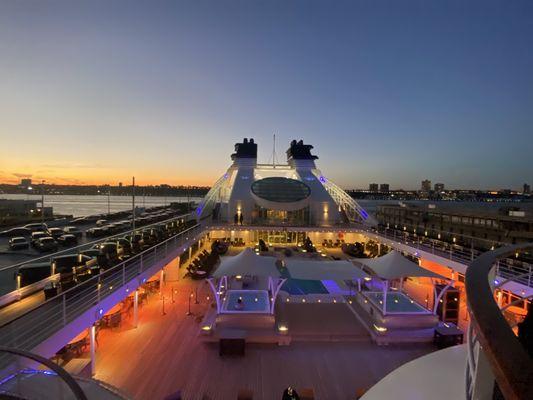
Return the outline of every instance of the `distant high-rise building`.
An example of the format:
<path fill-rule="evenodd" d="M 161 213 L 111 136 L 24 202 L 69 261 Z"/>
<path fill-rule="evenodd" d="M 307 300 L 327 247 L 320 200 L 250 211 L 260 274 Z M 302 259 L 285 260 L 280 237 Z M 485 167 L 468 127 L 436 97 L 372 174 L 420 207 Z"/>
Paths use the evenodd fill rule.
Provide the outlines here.
<path fill-rule="evenodd" d="M 431 190 L 431 181 L 426 179 L 421 182 L 421 191 L 426 192 L 430 192 Z"/>
<path fill-rule="evenodd" d="M 382 183 L 381 185 L 380 183 L 379 191 L 383 193 L 388 193 L 389 191 L 389 184 Z"/>
<path fill-rule="evenodd" d="M 21 181 L 20 185 L 23 187 L 29 188 L 32 184 L 32 180 L 29 178 L 23 178 L 25 179 L 21 179 Z"/>
<path fill-rule="evenodd" d="M 376 183 L 370 183 L 369 186 L 369 191 L 372 192 L 378 192 L 378 184 Z"/>
<path fill-rule="evenodd" d="M 531 194 L 531 188 L 529 184 L 525 183 L 524 182 L 523 189 L 523 194 Z"/>
<path fill-rule="evenodd" d="M 445 185 L 442 183 L 435 183 L 434 187 L 434 191 L 438 193 L 440 193 L 444 191 L 445 189 Z"/>

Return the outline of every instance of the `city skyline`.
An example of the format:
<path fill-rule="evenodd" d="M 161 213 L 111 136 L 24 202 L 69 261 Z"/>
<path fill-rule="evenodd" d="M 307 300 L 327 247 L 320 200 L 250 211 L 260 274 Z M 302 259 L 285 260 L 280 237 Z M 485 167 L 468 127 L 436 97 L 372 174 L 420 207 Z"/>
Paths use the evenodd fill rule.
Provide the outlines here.
<path fill-rule="evenodd" d="M 389 183 L 369 181 L 365 187 L 344 187 L 343 189 L 350 191 L 373 192 L 397 192 L 401 191 L 414 192 L 423 192 L 428 190 L 421 187 L 420 182 L 418 186 L 399 187 Z M 437 187 L 442 191 L 449 192 L 460 191 L 501 192 L 509 190 L 518 193 L 530 194 L 530 184 L 525 182 L 519 187 L 481 188 L 476 189 L 472 188 L 460 188 L 450 187 L 442 182 L 434 182 L 428 180 L 431 185 L 430 191 L 438 191 Z M 132 180 L 123 182 L 113 182 L 85 184 L 63 183 L 52 182 L 44 180 L 44 186 L 87 187 L 107 187 L 124 188 L 132 186 Z M 184 188 L 188 187 L 195 188 L 210 188 L 212 185 L 188 184 L 170 184 L 166 182 L 145 183 L 139 182 L 136 178 L 135 187 L 151 187 L 156 188 L 160 187 L 179 188 Z M 34 181 L 30 178 L 22 178 L 17 181 L 7 182 L 0 181 L 0 185 L 10 185 L 19 188 L 25 188 L 30 190 L 38 190 L 43 184 L 43 180 L 38 180 Z"/>
<path fill-rule="evenodd" d="M 324 2 L 272 2 L 180 3 L 126 2 L 77 4 L 46 1 L 26 4 L 15 2 L 0 5 L 0 77 L 6 86 L 0 94 L 0 136 L 6 145 L 0 147 L 0 182 L 16 183 L 23 177 L 65 184 L 99 184 L 127 182 L 135 175 L 139 184 L 212 185 L 230 161 L 226 155 L 242 137 L 253 137 L 259 144 L 259 162 L 268 162 L 272 153 L 272 135 L 276 133 L 278 162 L 282 162 L 291 139 L 300 139 L 315 146 L 319 167 L 327 171 L 329 178 L 346 188 L 366 188 L 370 182 L 389 183 L 392 188 L 417 189 L 424 178 L 457 189 L 518 189 L 531 179 L 533 84 L 533 53 L 529 50 L 533 27 L 528 21 L 533 9 L 529 2 L 449 2 L 445 4 L 337 2 L 334 7 Z"/>

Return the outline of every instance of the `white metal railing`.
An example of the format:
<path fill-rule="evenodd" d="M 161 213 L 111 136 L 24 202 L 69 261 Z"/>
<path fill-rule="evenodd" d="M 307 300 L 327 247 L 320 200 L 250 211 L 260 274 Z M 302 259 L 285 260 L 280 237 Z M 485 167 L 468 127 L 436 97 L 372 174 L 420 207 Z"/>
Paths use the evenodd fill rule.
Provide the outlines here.
<path fill-rule="evenodd" d="M 16 282 L 14 278 L 18 272 L 20 267 L 38 263 L 41 262 L 52 262 L 53 259 L 60 256 L 74 254 L 78 254 L 82 251 L 90 249 L 96 244 L 115 239 L 121 238 L 134 232 L 132 229 L 109 236 L 102 237 L 86 243 L 50 254 L 30 259 L 11 265 L 3 267 L 0 267 L 0 281 L 2 284 L 0 287 L 0 303 L 2 303 L 1 297 L 8 294 L 16 289 Z M 140 227 L 136 227 L 135 232 L 151 228 L 158 225 L 181 220 L 188 221 L 193 218 L 191 214 L 183 214 Z M 7 283 L 12 281 L 12 285 Z"/>
<path fill-rule="evenodd" d="M 442 240 L 435 239 L 406 230 L 401 231 L 384 227 L 380 227 L 369 229 L 362 227 L 367 231 L 397 242 L 458 262 L 467 266 L 484 251 L 476 250 L 473 246 L 467 248 L 455 243 L 449 243 Z M 533 264 L 510 257 L 499 259 L 496 268 L 496 275 L 506 279 L 510 279 L 526 286 L 533 287 Z M 491 242 L 493 247 L 498 247 L 507 245 L 503 243 Z"/>
<path fill-rule="evenodd" d="M 58 331 L 102 300 L 119 290 L 123 290 L 124 286 L 138 275 L 147 270 L 160 261 L 166 260 L 170 255 L 174 256 L 175 251 L 202 232 L 204 228 L 198 224 L 154 246 L 81 283 L 33 308 L 21 316 L 0 327 L 0 341 L 2 345 L 29 351 Z"/>
<path fill-rule="evenodd" d="M 474 321 L 479 320 L 486 321 L 482 318 L 476 319 L 474 312 L 469 306 L 469 311 L 471 322 L 468 327 L 467 332 L 467 360 L 465 372 L 465 389 L 466 399 L 469 400 L 480 397 L 475 386 L 480 385 L 486 385 L 487 376 L 479 377 L 478 372 L 481 354 L 484 350 L 480 342 L 480 339 Z M 493 258 L 491 272 L 488 273 L 487 280 L 493 294 L 498 289 L 501 291 L 505 285 L 511 282 L 526 278 L 530 283 L 533 278 L 530 270 L 501 281 L 494 278 L 499 265 L 501 269 L 501 261 L 500 257 L 504 257 L 503 253 Z M 492 297 L 487 301 L 494 301 L 502 314 L 510 307 L 522 302 L 533 299 L 533 295 L 523 296 L 503 306 Z M 532 248 L 533 244 L 515 245 L 514 248 Z M 515 328 L 517 324 L 516 321 L 510 324 L 508 320 L 505 325 L 509 324 L 509 329 Z M 503 348 L 508 344 L 498 341 L 497 345 Z M 490 328 L 492 332 L 497 330 L 500 326 L 494 326 Z M 499 321 L 491 321 L 491 323 L 498 325 Z M 511 373 L 513 371 L 505 371 L 503 375 Z M 480 265 L 468 267 L 469 268 L 480 267 Z M 501 251 L 506 251 L 504 247 Z M 472 285 L 476 286 L 476 281 Z M 514 339 L 513 335 L 509 336 Z"/>
<path fill-rule="evenodd" d="M 349 222 L 356 222 L 371 225 L 376 225 L 377 223 L 373 217 L 369 214 L 350 196 L 341 188 L 331 181 L 324 178 L 320 179 L 320 180 L 326 190 L 338 205 L 347 215 Z"/>
<path fill-rule="evenodd" d="M 208 192 L 202 201 L 198 205 L 195 211 L 197 219 L 200 219 L 206 216 L 210 215 L 217 201 L 217 197 L 220 197 L 220 192 L 225 185 L 227 184 L 227 180 L 229 177 L 228 173 L 226 173 L 218 179 Z"/>

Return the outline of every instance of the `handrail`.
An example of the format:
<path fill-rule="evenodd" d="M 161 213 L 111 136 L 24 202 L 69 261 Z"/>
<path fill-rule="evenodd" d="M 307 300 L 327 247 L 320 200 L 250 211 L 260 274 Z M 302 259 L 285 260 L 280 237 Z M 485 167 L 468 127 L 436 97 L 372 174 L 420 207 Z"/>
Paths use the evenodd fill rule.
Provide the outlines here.
<path fill-rule="evenodd" d="M 77 400 L 89 400 L 85 394 L 80 386 L 72 376 L 61 367 L 55 363 L 46 358 L 36 354 L 26 351 L 18 349 L 15 349 L 3 346 L 0 346 L 0 352 L 7 353 L 24 357 L 40 363 L 48 368 L 57 374 L 66 384 L 71 390 Z"/>
<path fill-rule="evenodd" d="M 0 327 L 1 328 L 8 325 L 34 310 L 54 301 L 59 297 L 63 297 L 75 292 L 82 286 L 90 286 L 91 283 L 100 283 L 102 276 L 108 276 L 115 272 L 122 271 L 122 267 L 135 261 L 143 260 L 143 256 L 153 252 L 158 247 L 187 233 L 200 226 L 200 223 L 193 226 L 182 231 L 160 243 L 141 252 L 126 260 L 95 276 L 72 287 L 58 295 L 49 299 L 42 303 L 35 305 L 26 312 L 18 317 L 8 322 Z"/>
<path fill-rule="evenodd" d="M 362 227 L 363 230 L 381 236 L 399 243 L 408 245 L 416 248 L 466 265 L 470 264 L 472 260 L 483 253 L 475 248 L 465 250 L 463 246 L 454 243 L 450 243 L 427 237 L 423 235 L 416 235 L 413 239 L 410 232 L 397 230 L 389 228 L 382 229 L 378 228 L 374 230 Z M 514 259 L 506 258 L 499 261 L 497 272 L 503 278 L 517 282 L 526 286 L 533 287 L 533 265 L 527 262 Z M 491 242 L 500 245 L 505 245 L 504 243 L 496 242 Z"/>
<path fill-rule="evenodd" d="M 142 273 L 150 269 L 158 262 L 165 262 L 191 240 L 196 238 L 205 231 L 201 224 L 197 224 L 145 251 L 107 270 L 32 308 L 0 327 L 0 342 L 4 345 L 30 351 L 44 341 L 92 308 L 97 307 L 100 302 L 120 290 L 128 291 L 126 284 Z M 0 364 L 4 364 L 7 360 L 1 360 Z M 94 308 L 101 314 L 101 309 Z"/>
<path fill-rule="evenodd" d="M 467 299 L 473 326 L 476 332 L 476 338 L 482 346 L 482 350 L 486 356 L 499 386 L 506 399 L 533 399 L 533 362 L 518 340 L 508 324 L 494 299 L 493 290 L 489 277 L 497 260 L 517 251 L 533 248 L 533 243 L 529 243 L 504 247 L 484 253 L 474 260 L 466 271 L 466 287 Z"/>

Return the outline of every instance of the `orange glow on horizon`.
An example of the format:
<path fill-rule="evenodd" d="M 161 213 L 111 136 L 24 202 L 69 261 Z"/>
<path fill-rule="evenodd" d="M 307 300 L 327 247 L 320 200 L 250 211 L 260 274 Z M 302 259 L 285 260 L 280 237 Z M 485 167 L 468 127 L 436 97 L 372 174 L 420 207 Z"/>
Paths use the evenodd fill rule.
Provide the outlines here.
<path fill-rule="evenodd" d="M 155 173 L 150 173 L 139 171 L 130 175 L 112 173 L 111 171 L 100 171 L 96 174 L 90 174 L 77 170 L 67 170 L 55 173 L 7 173 L 4 171 L 0 171 L 0 184 L 19 184 L 22 178 L 31 178 L 34 184 L 39 184 L 43 179 L 46 184 L 69 185 L 104 185 L 108 184 L 116 187 L 120 182 L 125 186 L 131 185 L 132 177 L 135 176 L 137 186 L 142 186 L 166 184 L 173 186 L 187 185 L 196 186 L 210 186 L 218 179 L 214 176 L 212 177 L 205 174 L 195 175 L 183 173 L 172 176 Z"/>

